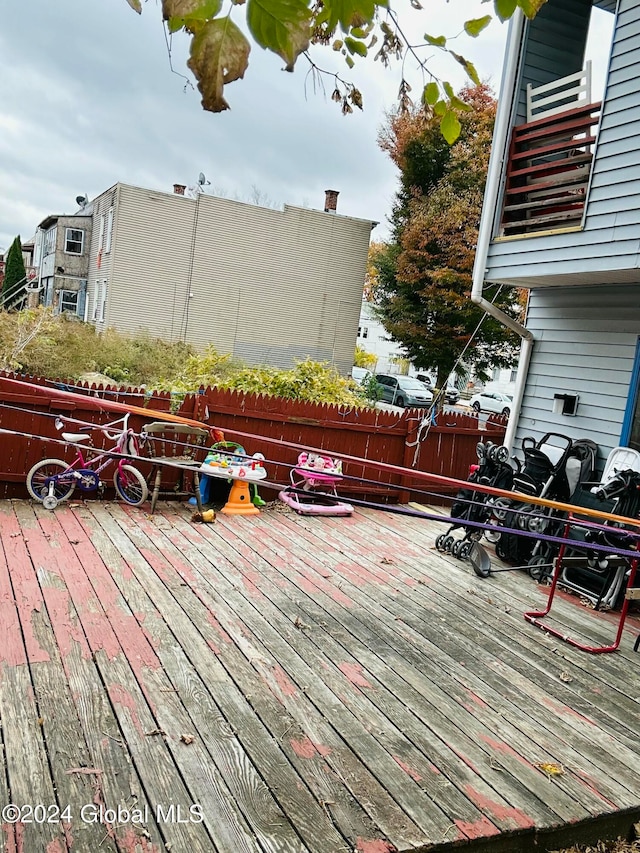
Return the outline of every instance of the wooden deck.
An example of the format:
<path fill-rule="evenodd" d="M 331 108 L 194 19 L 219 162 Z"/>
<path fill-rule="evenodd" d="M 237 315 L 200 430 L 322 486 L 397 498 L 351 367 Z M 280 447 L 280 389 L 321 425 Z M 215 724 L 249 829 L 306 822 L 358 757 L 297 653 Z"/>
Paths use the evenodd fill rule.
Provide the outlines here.
<path fill-rule="evenodd" d="M 631 619 L 619 653 L 594 657 L 556 641 L 523 620 L 522 611 L 542 603 L 546 593 L 522 573 L 502 573 L 480 581 L 466 565 L 433 550 L 434 534 L 444 527 L 424 520 L 365 509 L 348 519 L 302 518 L 277 504 L 256 517 L 220 516 L 214 525 L 192 525 L 188 507 L 167 503 L 154 516 L 112 503 L 71 504 L 50 513 L 25 501 L 0 502 L 0 603 L 3 633 L 0 642 L 0 721 L 5 770 L 0 776 L 0 803 L 19 807 L 2 811 L 3 851 L 41 853 L 122 851 L 128 853 L 316 853 L 467 850 L 528 851 L 629 828 L 640 812 L 640 769 L 637 756 L 640 657 L 631 650 L 639 624 Z M 614 636 L 612 615 L 595 615 L 564 595 L 554 607 L 558 622 L 598 641 Z M 539 765 L 562 764 L 563 774 L 549 777 Z"/>

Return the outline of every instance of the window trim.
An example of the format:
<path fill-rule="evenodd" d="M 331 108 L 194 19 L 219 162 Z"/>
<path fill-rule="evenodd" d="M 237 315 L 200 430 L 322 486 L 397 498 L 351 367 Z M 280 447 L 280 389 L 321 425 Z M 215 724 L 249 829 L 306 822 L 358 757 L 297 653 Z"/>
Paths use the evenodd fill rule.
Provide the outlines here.
<path fill-rule="evenodd" d="M 69 227 L 65 227 L 64 249 L 64 253 L 79 256 L 83 254 L 84 249 L 85 233 L 84 229 Z M 70 251 L 68 247 L 70 243 L 78 243 L 78 241 L 70 238 L 69 232 L 76 232 L 82 235 L 80 242 L 80 251 Z"/>
<path fill-rule="evenodd" d="M 629 442 L 631 438 L 636 407 L 639 401 L 640 371 L 640 336 L 636 341 L 636 347 L 626 406 L 620 436 L 620 446 L 630 446 Z M 640 418 L 640 411 L 638 415 Z"/>

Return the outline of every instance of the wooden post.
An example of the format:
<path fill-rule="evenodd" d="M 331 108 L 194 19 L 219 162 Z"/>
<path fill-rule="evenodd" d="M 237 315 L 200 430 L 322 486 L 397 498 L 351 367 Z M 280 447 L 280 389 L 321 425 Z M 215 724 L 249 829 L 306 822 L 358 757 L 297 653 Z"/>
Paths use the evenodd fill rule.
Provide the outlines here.
<path fill-rule="evenodd" d="M 421 419 L 416 417 L 407 417 L 405 422 L 407 430 L 405 437 L 405 441 L 402 466 L 406 468 L 412 468 L 416 448 L 415 443 L 417 439 L 419 426 Z M 402 504 L 408 503 L 410 499 L 410 492 L 407 487 L 410 481 L 410 477 L 403 474 L 400 479 L 401 490 L 398 497 L 398 502 Z"/>

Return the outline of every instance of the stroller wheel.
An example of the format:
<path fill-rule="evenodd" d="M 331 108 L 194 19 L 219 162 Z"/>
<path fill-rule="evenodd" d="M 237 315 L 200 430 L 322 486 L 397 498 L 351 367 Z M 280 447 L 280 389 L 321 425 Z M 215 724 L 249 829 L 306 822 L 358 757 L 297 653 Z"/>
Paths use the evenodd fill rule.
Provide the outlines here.
<path fill-rule="evenodd" d="M 496 544 L 499 540 L 501 536 L 500 530 L 498 526 L 494 524 L 493 529 L 490 528 L 485 530 L 484 533 L 485 538 L 488 542 L 492 544 Z"/>
<path fill-rule="evenodd" d="M 444 551 L 443 544 L 446 538 L 445 534 L 441 534 L 439 535 L 438 535 L 435 541 L 435 548 L 439 551 Z"/>
<path fill-rule="evenodd" d="M 450 552 L 453 546 L 455 541 L 453 536 L 449 535 L 445 537 L 445 538 L 442 544 L 442 552 Z"/>
<path fill-rule="evenodd" d="M 461 542 L 458 551 L 458 555 L 460 559 L 465 560 L 469 558 L 470 553 L 473 546 L 473 541 L 467 540 Z"/>
<path fill-rule="evenodd" d="M 529 560 L 528 565 L 528 571 L 531 578 L 538 582 L 542 581 L 549 575 L 550 567 L 550 561 L 543 555 L 537 555 Z"/>
<path fill-rule="evenodd" d="M 451 547 L 451 552 L 452 556 L 457 557 L 461 556 L 460 555 L 460 550 L 463 540 L 456 540 Z"/>
<path fill-rule="evenodd" d="M 496 553 L 499 559 L 504 560 L 506 559 L 508 555 L 503 545 L 501 536 L 497 541 L 495 549 Z"/>

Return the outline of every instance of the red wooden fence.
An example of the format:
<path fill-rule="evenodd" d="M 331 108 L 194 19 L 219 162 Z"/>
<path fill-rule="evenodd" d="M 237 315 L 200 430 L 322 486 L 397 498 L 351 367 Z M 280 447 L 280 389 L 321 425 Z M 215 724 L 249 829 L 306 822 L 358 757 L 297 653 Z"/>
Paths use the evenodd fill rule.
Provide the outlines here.
<path fill-rule="evenodd" d="M 174 412 L 222 428 L 227 439 L 241 444 L 249 454 L 260 451 L 266 456 L 269 480 L 285 483 L 302 447 L 321 450 L 333 455 L 356 457 L 363 462 L 347 461 L 344 466 L 346 477 L 341 491 L 376 500 L 408 500 L 414 484 L 413 497 L 420 498 L 415 489 L 425 486 L 411 477 L 410 468 L 465 480 L 469 464 L 475 460 L 475 445 L 480 440 L 502 441 L 506 425 L 501 417 L 483 424 L 475 414 L 439 413 L 435 423 L 423 424 L 424 413 L 419 410 L 406 410 L 401 413 L 369 409 L 351 409 L 208 388 L 184 398 Z M 38 378 L 0 374 L 0 429 L 37 436 L 29 439 L 23 435 L 1 434 L 3 451 L 0 455 L 0 496 L 26 496 L 25 475 L 34 463 L 45 457 L 72 458 L 66 447 L 42 439 L 59 439 L 54 416 L 61 413 L 90 423 L 103 423 L 114 418 L 113 414 L 97 412 L 82 401 L 85 395 L 149 408 L 149 418 L 134 413 L 129 423 L 138 433 L 145 423 L 154 419 L 153 411 L 170 411 L 173 397 L 167 393 L 145 394 L 144 390 L 107 388 L 84 385 L 73 401 L 57 401 L 47 390 L 56 387 L 74 391 L 77 387 Z M 405 476 L 381 471 L 364 460 L 403 466 L 408 469 Z M 4 377 L 25 380 L 30 383 L 23 395 L 3 381 Z M 373 482 L 363 485 L 362 478 Z"/>

